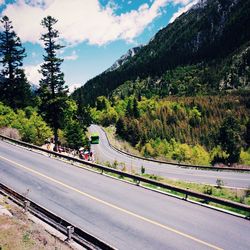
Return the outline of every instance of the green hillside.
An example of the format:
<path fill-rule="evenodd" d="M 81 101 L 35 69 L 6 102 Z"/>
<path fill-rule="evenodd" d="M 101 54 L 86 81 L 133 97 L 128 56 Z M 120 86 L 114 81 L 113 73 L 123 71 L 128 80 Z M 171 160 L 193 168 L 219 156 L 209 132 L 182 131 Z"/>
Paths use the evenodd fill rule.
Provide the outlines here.
<path fill-rule="evenodd" d="M 181 16 L 173 23 L 158 32 L 148 45 L 144 46 L 139 52 L 126 63 L 114 71 L 103 73 L 87 82 L 83 87 L 75 91 L 72 96 L 80 103 L 93 104 L 98 96 L 102 95 L 106 96 L 110 96 L 111 92 L 128 80 L 133 82 L 137 79 L 144 80 L 150 79 L 151 89 L 156 88 L 158 93 L 162 96 L 173 95 L 184 95 L 211 94 L 230 89 L 246 88 L 249 87 L 250 77 L 250 30 L 249 26 L 250 20 L 250 0 L 209 0 L 201 2 L 186 13 Z M 180 74 L 180 71 L 186 71 L 187 67 L 192 67 L 193 73 Z M 187 80 L 190 77 L 195 79 Z"/>
<path fill-rule="evenodd" d="M 158 32 L 148 45 L 141 48 L 137 54 L 115 70 L 107 71 L 87 82 L 82 88 L 75 91 L 72 96 L 81 105 L 92 104 L 91 113 L 94 122 L 107 126 L 113 124 L 116 128 L 116 135 L 120 138 L 126 140 L 144 156 L 155 157 L 171 160 L 199 164 L 207 164 L 219 162 L 227 164 L 235 163 L 250 164 L 249 138 L 250 124 L 249 96 L 250 78 L 250 0 L 205 0 L 200 2 L 165 28 Z"/>

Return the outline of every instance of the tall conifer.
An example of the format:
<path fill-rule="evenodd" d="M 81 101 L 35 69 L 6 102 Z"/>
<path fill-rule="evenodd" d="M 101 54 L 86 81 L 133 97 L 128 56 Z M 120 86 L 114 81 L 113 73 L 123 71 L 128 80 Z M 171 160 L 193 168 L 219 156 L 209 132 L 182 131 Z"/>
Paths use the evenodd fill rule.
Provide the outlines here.
<path fill-rule="evenodd" d="M 1 94 L 0 97 L 0 101 L 1 101 L 14 108 L 21 108 L 27 106 L 31 101 L 31 91 L 30 86 L 25 76 L 24 71 L 21 67 L 23 66 L 23 60 L 26 55 L 20 39 L 16 34 L 13 28 L 12 23 L 6 15 L 0 21 L 2 25 L 2 30 L 0 33 L 0 63 L 2 64 L 2 68 L 0 72 L 0 90 Z"/>
<path fill-rule="evenodd" d="M 40 87 L 39 92 L 41 100 L 40 110 L 48 123 L 52 126 L 54 134 L 55 145 L 57 150 L 58 142 L 58 129 L 63 126 L 63 110 L 66 103 L 68 88 L 65 86 L 64 75 L 61 71 L 60 67 L 63 60 L 57 57 L 57 52 L 63 47 L 58 42 L 59 36 L 59 32 L 53 27 L 57 22 L 57 20 L 51 16 L 47 16 L 42 20 L 41 25 L 48 31 L 42 35 L 41 39 L 44 43 L 45 55 L 43 56 L 44 62 L 41 66 L 42 79 L 40 81 Z"/>

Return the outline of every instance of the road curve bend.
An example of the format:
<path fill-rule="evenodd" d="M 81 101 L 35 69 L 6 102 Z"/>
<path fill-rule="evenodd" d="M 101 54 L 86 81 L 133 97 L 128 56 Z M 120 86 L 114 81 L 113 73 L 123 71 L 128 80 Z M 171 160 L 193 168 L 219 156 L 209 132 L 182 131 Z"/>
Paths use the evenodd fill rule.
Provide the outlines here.
<path fill-rule="evenodd" d="M 91 125 L 89 128 L 89 132 L 92 133 L 96 132 L 99 133 L 100 139 L 100 143 L 91 146 L 94 151 L 96 160 L 102 163 L 107 161 L 111 163 L 111 164 L 115 161 L 121 162 L 125 164 L 127 170 L 132 170 L 140 173 L 142 165 L 146 169 L 146 173 L 153 174 L 164 177 L 169 179 L 186 181 L 189 182 L 201 183 L 215 185 L 217 180 L 218 179 L 222 180 L 225 186 L 239 188 L 250 188 L 250 172 L 240 172 L 220 171 L 202 170 L 183 168 L 178 166 L 167 164 L 160 163 L 144 160 L 127 155 L 117 151 L 110 146 L 109 142 L 105 133 L 101 127 L 97 125 Z"/>

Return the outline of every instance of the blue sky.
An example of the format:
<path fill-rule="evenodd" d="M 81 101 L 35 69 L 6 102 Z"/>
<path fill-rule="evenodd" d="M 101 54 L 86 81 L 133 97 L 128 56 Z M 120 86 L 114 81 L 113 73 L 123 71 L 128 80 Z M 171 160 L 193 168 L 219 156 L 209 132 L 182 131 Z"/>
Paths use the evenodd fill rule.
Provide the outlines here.
<path fill-rule="evenodd" d="M 65 80 L 70 89 L 81 86 L 88 80 L 104 71 L 114 63 L 119 57 L 127 52 L 127 50 L 140 44 L 146 44 L 160 29 L 164 27 L 182 13 L 190 8 L 198 0 L 0 0 L 0 8 L 1 16 L 7 15 L 13 23 L 14 29 L 20 38 L 26 50 L 27 56 L 24 61 L 24 67 L 29 81 L 35 84 L 38 84 L 40 76 L 37 71 L 43 61 L 43 50 L 41 41 L 39 39 L 41 34 L 45 32 L 40 24 L 43 17 L 51 15 L 59 20 L 56 26 L 60 33 L 61 43 L 66 47 L 59 53 L 59 57 L 64 58 L 62 66 L 62 70 L 65 74 Z"/>

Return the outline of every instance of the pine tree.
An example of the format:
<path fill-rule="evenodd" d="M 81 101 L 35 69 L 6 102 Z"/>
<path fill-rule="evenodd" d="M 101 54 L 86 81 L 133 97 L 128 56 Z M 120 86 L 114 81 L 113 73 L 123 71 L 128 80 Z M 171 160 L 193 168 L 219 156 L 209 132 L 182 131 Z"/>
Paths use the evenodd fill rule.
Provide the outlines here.
<path fill-rule="evenodd" d="M 219 130 L 218 139 L 218 141 L 224 151 L 229 155 L 227 159 L 228 163 L 235 163 L 239 162 L 242 143 L 241 136 L 241 128 L 238 120 L 233 116 L 229 116 L 224 119 L 224 120 Z"/>
<path fill-rule="evenodd" d="M 125 112 L 126 117 L 132 117 L 133 115 L 133 111 L 132 100 L 133 99 L 129 98 L 126 108 L 126 114 Z"/>
<path fill-rule="evenodd" d="M 60 67 L 63 60 L 57 57 L 57 52 L 63 47 L 58 43 L 59 33 L 53 26 L 57 23 L 56 19 L 50 16 L 47 16 L 42 20 L 41 25 L 47 29 L 47 32 L 41 36 L 41 39 L 44 43 L 45 49 L 44 62 L 41 66 L 41 72 L 43 77 L 40 81 L 39 95 L 41 100 L 40 110 L 44 117 L 46 121 L 50 124 L 53 129 L 55 143 L 55 147 L 57 150 L 58 142 L 58 129 L 62 127 L 64 114 L 63 113 L 63 109 L 66 108 L 67 93 L 68 91 L 67 87 L 65 86 L 64 75 L 61 71 Z"/>
<path fill-rule="evenodd" d="M 6 15 L 1 19 L 1 23 L 3 27 L 3 31 L 0 34 L 0 63 L 2 64 L 2 68 L 0 74 L 1 78 L 0 83 L 1 101 L 14 108 L 22 108 L 30 104 L 31 100 L 31 89 L 29 84 L 25 76 L 24 71 L 21 67 L 23 65 L 22 61 L 26 55 L 25 50 L 22 46 L 20 38 L 16 34 L 13 29 L 12 23 Z"/>
<path fill-rule="evenodd" d="M 135 97 L 133 100 L 133 114 L 134 118 L 137 118 L 135 119 L 139 118 L 140 115 L 138 107 L 138 103 Z"/>

